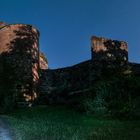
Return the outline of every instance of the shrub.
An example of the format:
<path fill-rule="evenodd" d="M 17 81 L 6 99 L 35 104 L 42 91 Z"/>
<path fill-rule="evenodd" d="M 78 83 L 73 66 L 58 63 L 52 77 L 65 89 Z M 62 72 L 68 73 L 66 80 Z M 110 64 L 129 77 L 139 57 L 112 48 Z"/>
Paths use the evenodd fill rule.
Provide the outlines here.
<path fill-rule="evenodd" d="M 14 95 L 12 90 L 8 90 L 2 91 L 1 89 L 0 96 L 0 101 L 1 99 L 0 106 L 0 113 L 7 113 L 12 111 L 15 107 L 16 103 L 16 99 L 15 94 Z"/>
<path fill-rule="evenodd" d="M 118 118 L 125 117 L 130 118 L 139 117 L 140 115 L 140 77 L 137 77 L 133 75 L 122 75 L 118 74 L 111 77 L 103 77 L 93 85 L 93 88 L 90 93 L 83 98 L 80 103 L 81 104 L 80 107 L 84 108 L 84 109 L 87 113 L 102 114 L 102 115 L 106 113 L 113 117 L 120 117 Z"/>
<path fill-rule="evenodd" d="M 94 113 L 95 114 L 102 115 L 106 113 L 106 108 L 104 98 L 103 100 L 102 96 L 98 95 L 94 98 L 87 98 L 86 100 L 86 97 L 83 101 L 84 110 L 89 114 Z"/>
<path fill-rule="evenodd" d="M 4 59 L 0 59 L 1 61 L 0 66 L 4 66 L 3 67 L 0 72 L 0 113 L 6 113 L 10 111 L 14 108 L 16 103 L 15 101 L 17 97 L 17 94 L 15 88 L 14 90 L 15 84 L 16 81 L 10 77 L 12 76 L 10 75 L 16 75 L 13 70 L 10 66 L 10 64 Z"/>

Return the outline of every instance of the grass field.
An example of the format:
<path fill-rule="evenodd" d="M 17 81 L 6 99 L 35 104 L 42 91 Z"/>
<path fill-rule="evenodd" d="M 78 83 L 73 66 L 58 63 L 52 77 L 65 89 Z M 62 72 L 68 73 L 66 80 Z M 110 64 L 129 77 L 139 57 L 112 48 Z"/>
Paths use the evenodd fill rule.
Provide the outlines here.
<path fill-rule="evenodd" d="M 78 113 L 72 110 L 64 108 L 65 107 L 53 107 L 41 106 L 39 107 L 35 107 L 27 109 L 18 110 L 13 113 L 6 116 L 5 118 L 14 136 L 15 140 L 140 140 L 140 121 L 126 121 L 112 120 L 94 117 L 95 116 L 90 116 Z"/>

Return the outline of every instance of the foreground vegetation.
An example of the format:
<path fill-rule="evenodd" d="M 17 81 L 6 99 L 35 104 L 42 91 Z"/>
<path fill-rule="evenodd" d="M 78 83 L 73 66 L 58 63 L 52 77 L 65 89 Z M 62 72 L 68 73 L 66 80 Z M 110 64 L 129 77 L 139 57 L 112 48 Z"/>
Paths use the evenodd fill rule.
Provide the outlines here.
<path fill-rule="evenodd" d="M 140 75 L 134 76 L 136 75 L 131 74 L 127 75 L 117 73 L 113 75 L 113 72 L 111 75 L 107 73 L 105 73 L 103 77 L 99 80 L 94 83 L 92 88 L 90 92 L 83 95 L 82 95 L 80 99 L 81 99 L 78 105 L 79 108 L 84 110 L 84 111 L 89 113 L 92 114 L 99 114 L 102 116 L 105 114 L 107 114 L 114 118 L 125 119 L 139 119 L 140 117 Z"/>
<path fill-rule="evenodd" d="M 5 118 L 9 127 L 11 130 L 15 138 L 13 139 L 18 140 L 139 140 L 140 138 L 140 122 L 139 120 L 135 121 L 122 121 L 102 118 L 100 117 L 90 116 L 76 112 L 74 110 L 61 107 L 37 106 L 39 107 L 28 108 L 30 109 L 24 109 L 18 110 L 6 116 Z"/>
<path fill-rule="evenodd" d="M 59 88 L 51 94 L 54 103 L 47 102 L 45 97 L 43 100 L 39 99 L 34 103 L 36 107 L 22 109 L 18 109 L 17 103 L 18 95 L 17 91 L 12 91 L 13 83 L 8 83 L 7 78 L 5 78 L 7 84 L 4 88 L 0 89 L 0 114 L 8 114 L 4 117 L 12 133 L 13 133 L 14 140 L 139 140 L 140 136 L 139 131 L 140 133 L 140 74 L 128 73 L 127 71 L 123 71 L 104 69 L 99 77 L 91 82 L 89 86 L 87 83 L 88 90 L 82 93 L 68 96 L 64 94 L 70 93 L 68 86 L 64 82 L 63 88 Z M 44 99 L 45 99 L 45 103 L 49 103 L 49 106 L 39 106 L 44 103 Z M 62 105 L 63 94 L 66 100 L 63 103 L 63 107 L 58 105 Z M 55 96 L 58 101 L 59 102 L 55 102 Z M 0 79 L 0 86 L 3 82 Z"/>

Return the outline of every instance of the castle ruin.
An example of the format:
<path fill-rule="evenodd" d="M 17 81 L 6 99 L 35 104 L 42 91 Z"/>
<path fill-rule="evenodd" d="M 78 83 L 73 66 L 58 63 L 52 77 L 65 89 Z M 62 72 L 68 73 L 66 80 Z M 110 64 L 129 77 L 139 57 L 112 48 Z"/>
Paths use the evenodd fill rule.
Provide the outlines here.
<path fill-rule="evenodd" d="M 39 33 L 37 29 L 30 25 L 18 24 L 8 24 L 0 23 L 0 52 L 1 62 L 0 66 L 2 70 L 1 69 L 1 73 L 0 77 L 3 82 L 5 82 L 1 88 L 11 88 L 14 92 L 18 92 L 22 94 L 17 96 L 23 96 L 27 101 L 31 100 L 30 101 L 35 99 L 37 95 L 36 91 L 39 79 Z"/>
<path fill-rule="evenodd" d="M 126 64 L 127 64 L 128 60 L 128 50 L 127 43 L 123 41 L 113 40 L 99 37 L 93 36 L 91 38 L 91 46 L 92 60 L 95 61 L 103 62 L 108 63 L 112 63 L 116 64 L 120 66 L 122 66 Z"/>
<path fill-rule="evenodd" d="M 94 64 L 97 62 L 101 64 L 109 65 L 122 66 L 127 65 L 128 61 L 128 54 L 127 43 L 123 41 L 119 41 L 102 38 L 97 38 L 99 37 L 92 36 L 91 41 L 91 51 L 92 55 L 91 60 L 86 61 L 71 67 L 64 68 L 53 70 L 48 70 L 48 63 L 43 53 L 40 53 L 39 46 L 39 31 L 31 25 L 21 24 L 6 24 L 0 21 L 0 92 L 6 89 L 12 90 L 12 92 L 17 92 L 18 99 L 23 99 L 29 102 L 34 101 L 37 97 L 39 92 L 39 98 L 43 98 L 46 101 L 49 97 L 51 93 L 56 93 L 56 91 L 61 89 L 61 94 L 65 93 L 65 90 L 69 91 L 69 95 L 72 95 L 74 93 L 81 93 L 78 91 L 86 91 L 94 83 L 94 79 L 98 78 L 98 73 Z M 65 98 L 67 96 L 61 95 Z M 51 97 L 54 98 L 55 94 Z"/>

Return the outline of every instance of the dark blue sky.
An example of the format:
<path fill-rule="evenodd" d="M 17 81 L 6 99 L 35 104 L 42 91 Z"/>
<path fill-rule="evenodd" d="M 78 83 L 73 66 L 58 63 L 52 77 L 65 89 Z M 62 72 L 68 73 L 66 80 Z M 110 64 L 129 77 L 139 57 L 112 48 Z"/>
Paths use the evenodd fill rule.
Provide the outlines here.
<path fill-rule="evenodd" d="M 140 62 L 140 0 L 0 0 L 0 20 L 9 23 L 23 23 L 32 24 L 39 29 L 40 33 L 40 46 L 41 50 L 45 53 L 48 59 L 50 68 L 56 68 L 60 67 L 69 66 L 80 62 L 86 60 L 90 58 L 90 39 L 91 35 L 101 36 L 120 40 L 124 40 L 128 42 L 129 50 L 129 60 L 133 62 Z"/>

